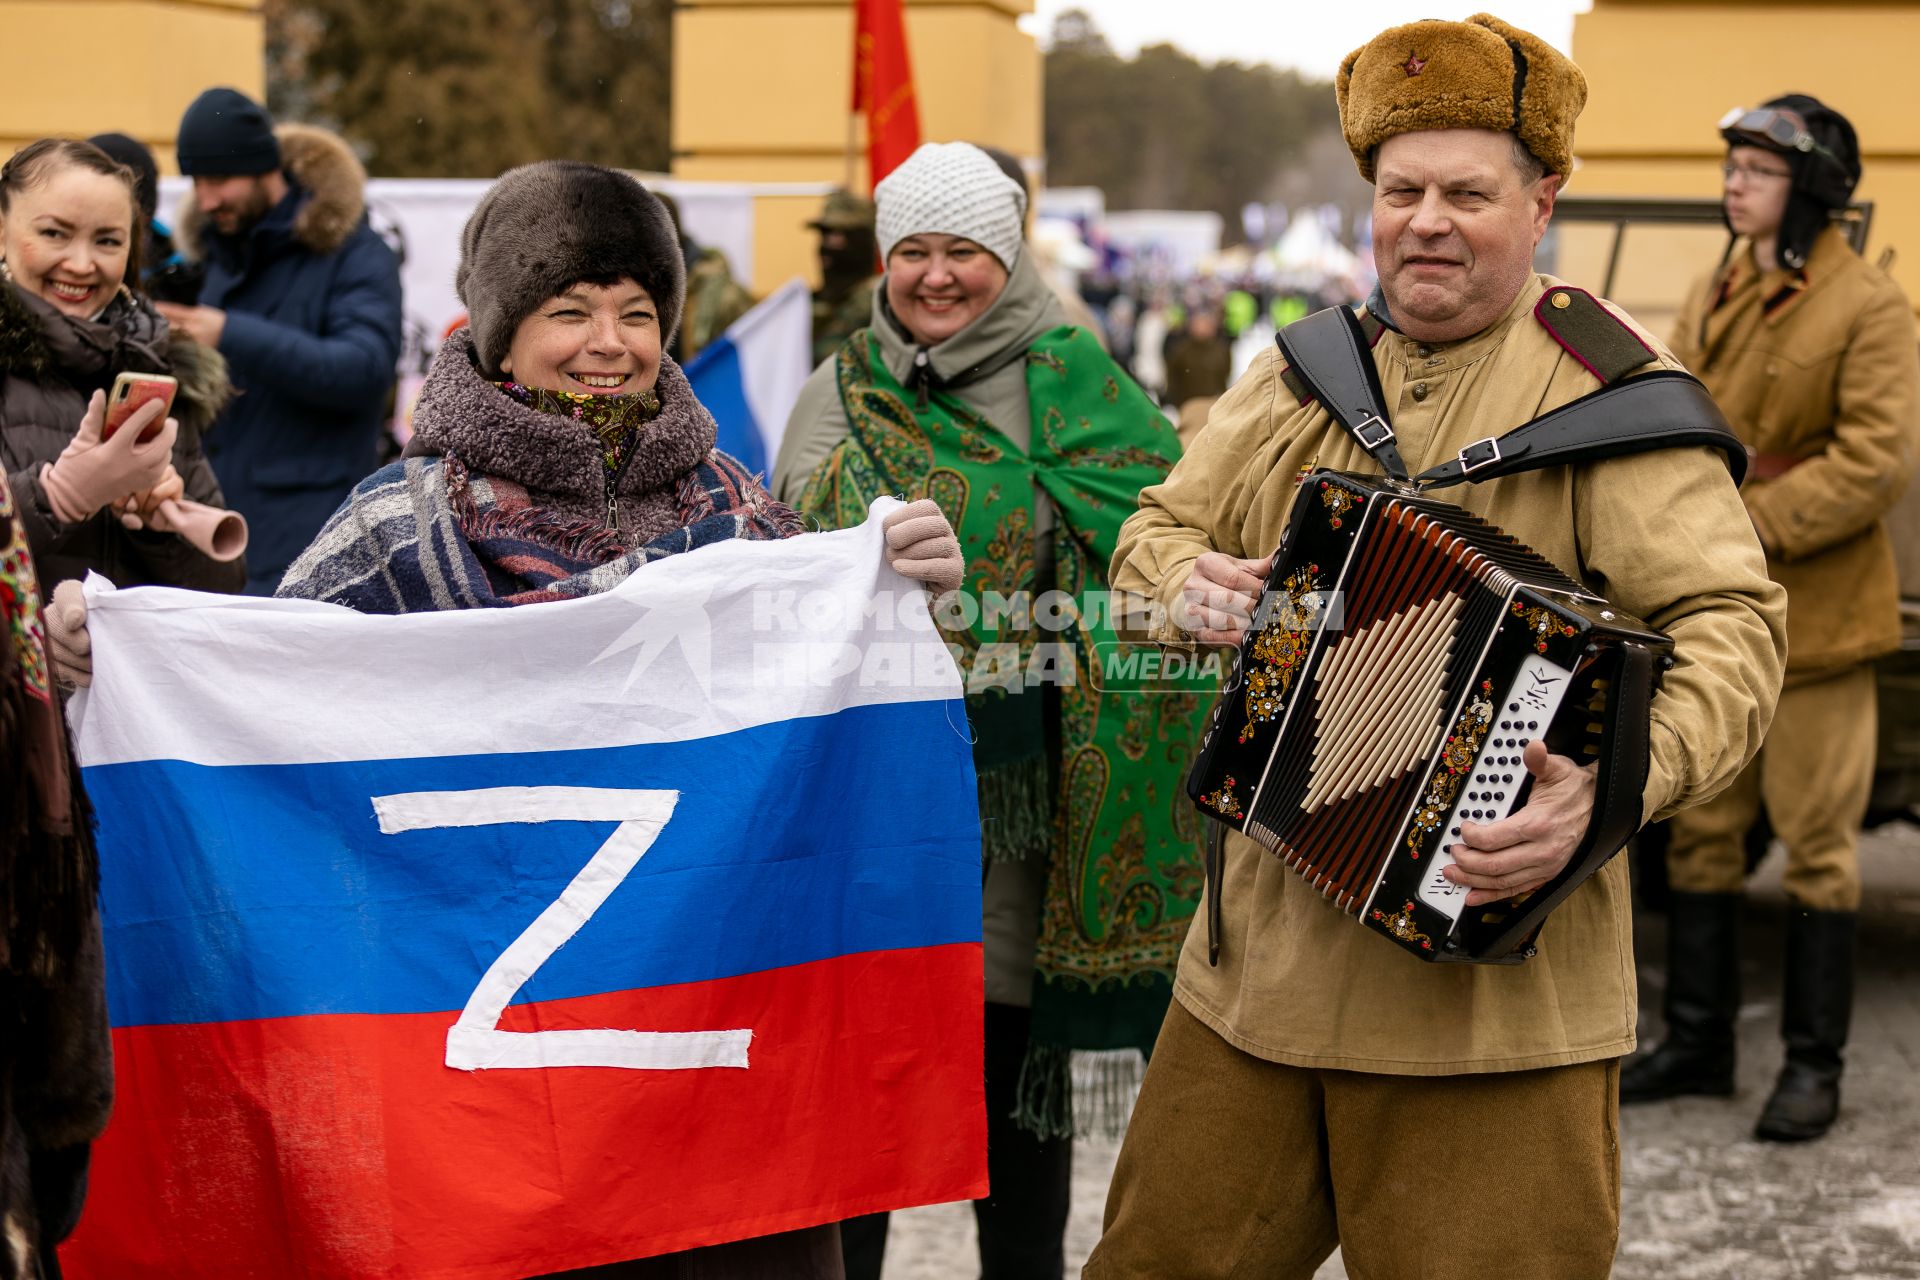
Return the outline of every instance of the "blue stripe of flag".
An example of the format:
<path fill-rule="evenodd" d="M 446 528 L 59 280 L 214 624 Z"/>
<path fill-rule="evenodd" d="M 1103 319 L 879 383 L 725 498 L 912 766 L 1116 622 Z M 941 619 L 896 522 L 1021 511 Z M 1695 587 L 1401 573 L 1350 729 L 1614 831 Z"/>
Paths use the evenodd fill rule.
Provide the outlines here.
<path fill-rule="evenodd" d="M 462 1008 L 483 970 L 555 898 L 613 830 L 614 823 L 570 822 L 380 833 L 371 798 L 407 792 L 532 785 L 678 789 L 676 813 L 637 867 L 573 939 L 536 972 L 514 1003 L 715 979 L 868 951 L 979 941 L 979 837 L 961 703 L 933 701 L 868 706 L 691 741 L 591 750 L 294 765 L 212 767 L 165 760 L 95 767 L 85 771 L 101 829 L 111 1022 L 117 1026 L 221 1021 L 307 1014 L 424 1012 Z"/>

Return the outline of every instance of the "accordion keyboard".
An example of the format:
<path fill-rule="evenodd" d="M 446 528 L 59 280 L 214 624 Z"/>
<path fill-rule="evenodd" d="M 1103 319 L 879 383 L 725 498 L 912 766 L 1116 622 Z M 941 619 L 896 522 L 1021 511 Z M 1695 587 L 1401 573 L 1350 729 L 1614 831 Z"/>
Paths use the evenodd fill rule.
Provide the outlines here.
<path fill-rule="evenodd" d="M 1316 471 L 1303 480 L 1261 609 L 1249 630 L 1187 787 L 1198 807 L 1272 851 L 1338 908 L 1427 957 L 1473 958 L 1474 938 L 1505 931 L 1525 905 L 1518 900 L 1467 910 L 1464 893 L 1441 875 L 1464 823 L 1498 821 L 1524 805 L 1530 780 L 1520 759 L 1527 743 L 1540 738 L 1556 753 L 1592 759 L 1613 708 L 1606 692 L 1623 643 L 1670 650 L 1670 640 L 1623 615 L 1513 537 L 1462 508 L 1371 478 Z"/>

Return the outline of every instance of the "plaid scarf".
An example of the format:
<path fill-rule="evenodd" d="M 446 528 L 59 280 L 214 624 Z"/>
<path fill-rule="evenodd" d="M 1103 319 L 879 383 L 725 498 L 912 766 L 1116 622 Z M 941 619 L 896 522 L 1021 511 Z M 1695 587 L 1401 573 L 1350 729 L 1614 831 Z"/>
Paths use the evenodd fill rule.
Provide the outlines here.
<path fill-rule="evenodd" d="M 672 524 L 657 521 L 639 541 L 608 523 L 539 504 L 520 481 L 472 471 L 461 455 L 465 447 L 501 446 L 498 454 L 547 475 L 569 475 L 552 439 L 540 441 L 536 423 L 501 412 L 507 401 L 589 427 L 605 494 L 620 492 L 629 472 L 663 461 L 647 428 L 661 419 L 661 399 L 653 392 L 616 396 L 579 395 L 481 380 L 458 350 L 442 353 L 442 399 L 433 412 L 474 415 L 465 432 L 442 431 L 467 443 L 392 464 L 364 480 L 285 575 L 277 594 L 343 604 L 362 612 L 400 613 L 458 608 L 505 607 L 590 595 L 609 589 L 646 563 L 726 539 L 782 539 L 803 531 L 802 521 L 729 454 L 707 447 L 704 458 L 672 478 Z M 676 371 L 663 368 L 662 379 L 687 398 L 681 410 L 705 417 Z"/>

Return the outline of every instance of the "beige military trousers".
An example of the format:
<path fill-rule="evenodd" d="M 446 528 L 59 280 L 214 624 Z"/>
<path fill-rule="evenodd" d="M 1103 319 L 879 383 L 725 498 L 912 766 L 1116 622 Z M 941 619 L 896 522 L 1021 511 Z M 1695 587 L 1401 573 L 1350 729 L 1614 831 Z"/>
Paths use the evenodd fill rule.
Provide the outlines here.
<path fill-rule="evenodd" d="M 1762 751 L 1721 795 L 1672 819 L 1668 862 L 1671 887 L 1690 893 L 1740 893 L 1745 888 L 1744 837 L 1763 801 L 1774 831 L 1787 847 L 1788 861 L 1783 886 L 1798 905 L 1820 911 L 1856 911 L 1861 897 L 1857 838 L 1870 795 L 1876 743 L 1876 686 L 1872 667 L 1865 664 L 1813 682 L 1785 687 Z"/>
<path fill-rule="evenodd" d="M 1352 1280 L 1606 1280 L 1612 1269 L 1619 1226 L 1618 1059 L 1527 1071 L 1420 1077 L 1290 1067 L 1254 1057 L 1231 1045 L 1175 1001 L 1162 1027 L 1109 1191 L 1102 1238 L 1084 1267 L 1083 1280 L 1309 1280 L 1338 1244 Z"/>

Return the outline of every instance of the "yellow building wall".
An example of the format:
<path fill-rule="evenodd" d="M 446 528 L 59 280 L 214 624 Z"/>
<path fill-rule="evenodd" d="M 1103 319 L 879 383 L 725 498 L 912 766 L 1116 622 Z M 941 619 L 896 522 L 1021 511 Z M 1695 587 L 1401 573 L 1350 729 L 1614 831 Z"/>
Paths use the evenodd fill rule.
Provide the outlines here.
<path fill-rule="evenodd" d="M 1912 298 L 1920 299 L 1920 113 L 1914 106 L 1913 50 L 1920 47 L 1920 3 L 1796 3 L 1639 0 L 1595 0 L 1592 11 L 1575 17 L 1572 54 L 1589 81 L 1589 102 L 1578 124 L 1570 195 L 1720 197 L 1723 152 L 1716 123 L 1731 107 L 1752 106 L 1785 92 L 1809 93 L 1844 113 L 1854 125 L 1862 144 L 1864 176 L 1856 197 L 1876 204 L 1865 254 L 1872 260 L 1891 247 L 1896 253 L 1892 272 Z M 1719 260 L 1724 233 L 1646 229 L 1631 234 L 1615 299 L 1665 332 L 1657 318 L 1670 312 L 1689 283 Z M 1569 277 L 1592 270 L 1593 237 L 1582 233 L 1564 248 L 1559 268 Z"/>
<path fill-rule="evenodd" d="M 27 142 L 49 135 L 84 137 L 113 130 L 136 137 L 152 148 L 163 172 L 176 172 L 172 150 L 179 119 L 194 97 L 209 86 L 228 85 L 264 101 L 265 85 L 263 0 L 0 0 L 0 33 L 5 31 L 12 55 L 0 80 L 0 156 L 9 155 Z"/>
<path fill-rule="evenodd" d="M 673 176 L 691 180 L 846 183 L 854 8 L 849 0 L 696 0 L 675 8 L 672 100 Z M 1036 168 L 1041 150 L 1041 58 L 1035 41 L 1016 27 L 1017 18 L 1032 11 L 1032 0 L 906 0 L 906 30 L 923 140 L 965 140 L 999 146 Z M 796 274 L 818 283 L 813 234 L 803 225 L 820 209 L 817 197 L 770 196 L 757 198 L 753 288 L 763 293 Z M 855 123 L 852 182 L 861 191 L 869 189 L 863 123 Z"/>

